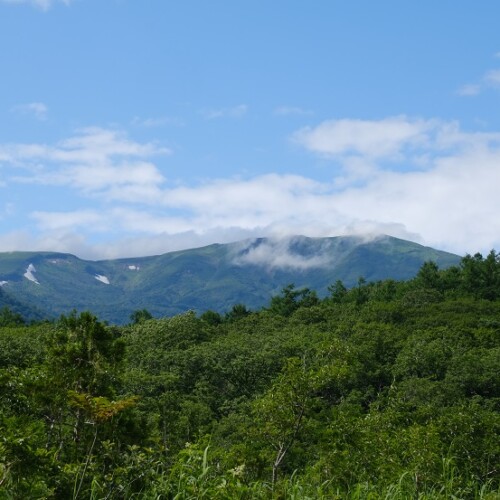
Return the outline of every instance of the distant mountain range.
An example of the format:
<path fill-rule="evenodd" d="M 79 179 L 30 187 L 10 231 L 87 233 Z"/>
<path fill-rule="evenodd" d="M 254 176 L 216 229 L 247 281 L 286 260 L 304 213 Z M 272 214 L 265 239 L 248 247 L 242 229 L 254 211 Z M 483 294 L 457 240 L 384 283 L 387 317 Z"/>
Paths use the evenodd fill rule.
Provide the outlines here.
<path fill-rule="evenodd" d="M 224 312 L 239 302 L 252 309 L 263 306 L 286 285 L 293 283 L 298 287 L 308 287 L 317 291 L 320 296 L 327 294 L 327 287 L 339 279 L 347 286 L 353 286 L 362 275 L 368 282 L 391 278 L 398 280 L 413 278 L 424 262 L 432 260 L 442 268 L 457 264 L 460 260 L 459 256 L 388 236 L 365 238 L 356 236 L 323 238 L 310 238 L 297 236 L 280 239 L 263 238 L 228 244 L 214 244 L 209 246 L 148 257 L 97 261 L 86 261 L 69 254 L 45 252 L 18 252 L 0 253 L 0 306 L 7 305 L 17 310 L 24 309 L 31 318 L 54 317 L 76 310 L 90 310 L 101 319 L 117 324 L 128 323 L 131 312 L 145 308 L 156 317 L 176 314 L 192 309 L 200 312 L 209 309 Z"/>

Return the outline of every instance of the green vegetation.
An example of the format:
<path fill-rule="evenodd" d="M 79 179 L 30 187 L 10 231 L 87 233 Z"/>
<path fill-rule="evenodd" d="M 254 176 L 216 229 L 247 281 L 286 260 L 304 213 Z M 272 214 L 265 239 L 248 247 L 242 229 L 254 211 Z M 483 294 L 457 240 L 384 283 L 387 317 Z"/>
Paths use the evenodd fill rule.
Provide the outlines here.
<path fill-rule="evenodd" d="M 173 252 L 158 256 L 93 262 L 82 260 L 72 255 L 42 252 L 38 253 L 0 253 L 0 301 L 0 308 L 5 304 L 28 319 L 39 319 L 43 316 L 21 304 L 27 302 L 45 313 L 45 318 L 54 319 L 73 310 L 90 310 L 102 320 L 115 324 L 126 324 L 134 312 L 146 309 L 154 318 L 170 316 L 192 310 L 202 313 L 210 309 L 222 315 L 238 303 L 252 309 L 258 309 L 268 304 L 270 299 L 288 282 L 314 290 L 322 297 L 326 296 L 328 286 L 341 279 L 347 287 L 354 286 L 361 275 L 371 282 L 390 278 L 400 280 L 413 278 L 424 261 L 432 260 L 442 268 L 458 264 L 460 260 L 458 256 L 387 236 L 367 240 L 357 237 L 313 238 L 297 237 L 277 241 L 261 239 Z M 26 278 L 26 271 L 31 264 L 36 270 L 31 273 L 38 283 Z"/>
<path fill-rule="evenodd" d="M 285 499 L 451 499 L 499 499 L 500 495 L 500 256 L 493 251 L 487 256 L 466 256 L 458 266 L 441 269 L 432 262 L 426 262 L 413 280 L 367 281 L 362 277 L 349 289 L 340 279 L 330 285 L 328 296 L 320 298 L 312 289 L 287 285 L 262 308 L 253 312 L 238 301 L 225 315 L 211 309 L 201 314 L 194 312 L 154 320 L 146 309 L 137 309 L 126 327 L 106 326 L 89 313 L 73 313 L 54 323 L 24 324 L 14 312 L 2 310 L 0 328 L 0 498 Z"/>

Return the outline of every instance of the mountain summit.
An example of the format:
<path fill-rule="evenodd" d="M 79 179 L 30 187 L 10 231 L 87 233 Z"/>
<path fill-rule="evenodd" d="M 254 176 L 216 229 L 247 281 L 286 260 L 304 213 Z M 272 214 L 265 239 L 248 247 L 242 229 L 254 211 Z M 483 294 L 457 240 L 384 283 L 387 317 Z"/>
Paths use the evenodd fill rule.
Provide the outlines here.
<path fill-rule="evenodd" d="M 293 283 L 298 287 L 308 287 L 317 291 L 320 296 L 327 293 L 327 287 L 340 279 L 347 286 L 353 286 L 361 276 L 370 281 L 389 279 L 401 280 L 412 278 L 424 262 L 431 260 L 443 268 L 458 264 L 460 257 L 411 242 L 384 235 L 375 237 L 345 236 L 325 238 L 311 238 L 300 236 L 281 238 L 260 238 L 228 244 L 215 244 L 201 248 L 173 252 L 157 256 L 99 261 L 86 261 L 69 254 L 45 252 L 18 252 L 0 253 L 0 303 L 22 302 L 53 316 L 67 313 L 73 309 L 91 311 L 102 319 L 115 323 L 126 323 L 134 310 L 146 308 L 155 316 L 173 315 L 192 309 L 199 311 L 210 309 L 223 312 L 240 302 L 252 309 L 264 305 L 286 285 Z"/>

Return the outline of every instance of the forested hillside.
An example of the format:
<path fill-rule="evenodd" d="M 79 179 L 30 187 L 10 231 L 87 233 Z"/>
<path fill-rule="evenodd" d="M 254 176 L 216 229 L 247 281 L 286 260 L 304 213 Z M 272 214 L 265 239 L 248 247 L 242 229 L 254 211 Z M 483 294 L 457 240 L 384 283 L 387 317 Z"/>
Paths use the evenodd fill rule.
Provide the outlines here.
<path fill-rule="evenodd" d="M 493 251 L 487 256 L 466 256 L 459 265 L 441 271 L 435 263 L 426 262 L 413 280 L 369 282 L 361 278 L 349 290 L 341 280 L 331 284 L 327 297 L 319 298 L 314 290 L 288 285 L 262 309 L 252 311 L 244 304 L 235 304 L 226 315 L 211 310 L 151 320 L 147 310 L 138 310 L 124 327 L 107 326 L 89 312 L 72 314 L 52 323 L 23 324 L 17 315 L 4 308 L 0 323 L 0 498 L 78 498 L 225 499 L 294 498 L 298 499 L 389 498 L 499 498 L 500 486 L 500 256 Z"/>
<path fill-rule="evenodd" d="M 45 313 L 45 318 L 56 318 L 73 310 L 90 310 L 101 319 L 116 324 L 125 324 L 132 312 L 146 307 L 154 317 L 170 316 L 192 310 L 201 313 L 209 308 L 224 313 L 236 303 L 241 302 L 254 309 L 261 308 L 288 283 L 313 289 L 323 298 L 327 293 L 327 287 L 340 278 L 346 286 L 353 286 L 360 275 L 371 281 L 391 278 L 400 280 L 413 278 L 424 261 L 432 260 L 444 268 L 459 263 L 459 256 L 388 236 L 381 235 L 372 237 L 348 236 L 325 238 L 308 238 L 300 236 L 281 238 L 260 238 L 173 252 L 157 256 L 103 261 L 87 261 L 68 254 L 41 252 L 16 252 L 0 253 L 0 306 L 3 296 L 19 303 L 29 303 Z M 37 318 L 33 311 L 26 310 L 30 318 Z"/>

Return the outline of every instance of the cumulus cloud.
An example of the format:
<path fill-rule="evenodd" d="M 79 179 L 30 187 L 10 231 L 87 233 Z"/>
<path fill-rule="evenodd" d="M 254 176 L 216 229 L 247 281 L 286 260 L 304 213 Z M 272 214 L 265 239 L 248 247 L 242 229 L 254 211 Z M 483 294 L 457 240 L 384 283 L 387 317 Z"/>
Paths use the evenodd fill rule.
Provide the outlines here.
<path fill-rule="evenodd" d="M 371 170 L 377 172 L 391 163 L 397 163 L 397 169 L 424 169 L 432 166 L 435 158 L 463 151 L 500 145 L 500 133 L 464 133 L 457 122 L 445 122 L 433 119 L 428 120 L 414 119 L 404 116 L 397 116 L 378 120 L 357 120 L 345 119 L 325 121 L 314 127 L 308 127 L 300 130 L 291 137 L 294 141 L 313 153 L 341 162 L 345 169 Z"/>
<path fill-rule="evenodd" d="M 407 147 L 416 147 L 428 141 L 429 133 L 436 128 L 436 121 L 430 120 L 410 119 L 404 116 L 396 116 L 377 121 L 345 119 L 326 121 L 314 127 L 306 127 L 295 133 L 294 140 L 306 148 L 317 153 L 330 157 L 340 157 L 358 155 L 374 159 L 396 157 Z"/>
<path fill-rule="evenodd" d="M 0 2 L 8 4 L 26 4 L 34 6 L 42 10 L 46 11 L 50 9 L 54 4 L 61 3 L 67 6 L 71 4 L 73 0 L 0 0 Z"/>

